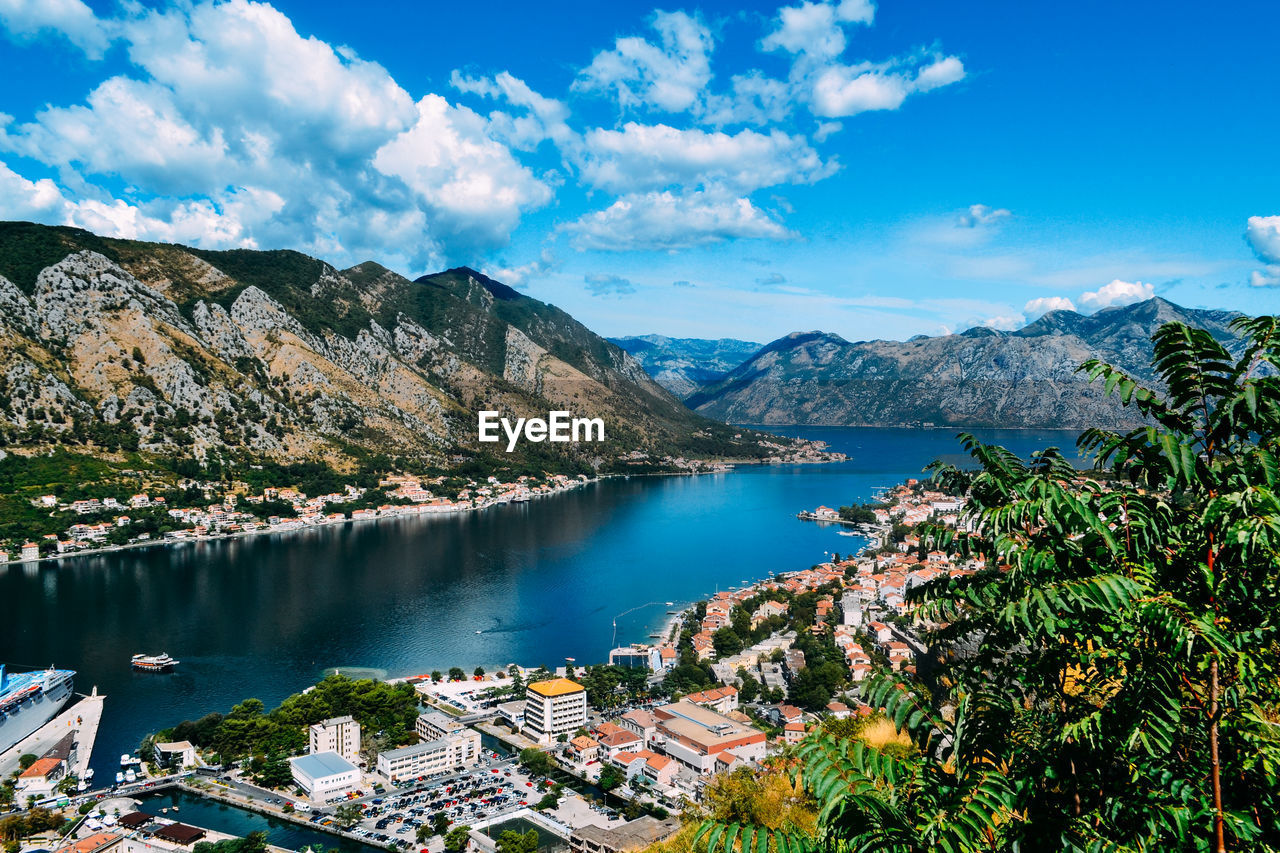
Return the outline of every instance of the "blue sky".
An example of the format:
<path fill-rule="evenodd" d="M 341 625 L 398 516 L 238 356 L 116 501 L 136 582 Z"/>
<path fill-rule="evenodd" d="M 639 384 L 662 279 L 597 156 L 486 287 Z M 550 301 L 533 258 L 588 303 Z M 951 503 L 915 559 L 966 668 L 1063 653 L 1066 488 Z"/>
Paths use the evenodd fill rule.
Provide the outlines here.
<path fill-rule="evenodd" d="M 102 233 L 211 247 L 297 248 L 343 267 L 371 258 L 410 275 L 468 263 L 565 309 L 601 333 L 772 339 L 793 330 L 824 329 L 854 339 L 936 334 L 982 324 L 1012 329 L 1057 306 L 1089 312 L 1156 294 L 1189 306 L 1280 312 L 1280 174 L 1276 3 L 1243 2 L 1212 10 L 1181 4 L 829 0 L 788 4 L 452 3 L 187 2 L 167 5 L 69 0 L 0 0 L 0 217 L 79 225 Z"/>

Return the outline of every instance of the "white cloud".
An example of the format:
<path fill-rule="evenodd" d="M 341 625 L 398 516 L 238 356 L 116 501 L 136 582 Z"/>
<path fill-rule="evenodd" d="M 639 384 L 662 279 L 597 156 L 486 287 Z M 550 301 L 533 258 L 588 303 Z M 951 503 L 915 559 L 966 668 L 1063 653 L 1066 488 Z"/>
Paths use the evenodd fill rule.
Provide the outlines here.
<path fill-rule="evenodd" d="M 544 205 L 551 200 L 552 190 L 515 159 L 506 147 L 486 136 L 484 119 L 469 109 L 451 105 L 439 95 L 427 95 L 418 102 L 418 122 L 376 151 L 372 164 L 381 174 L 397 177 L 410 187 L 433 228 L 447 240 L 459 240 L 464 245 L 488 248 L 502 246 L 524 210 Z"/>
<path fill-rule="evenodd" d="M 1280 214 L 1271 216 L 1252 216 L 1248 218 L 1245 236 L 1246 241 L 1257 258 L 1265 265 L 1263 269 L 1253 271 L 1249 278 L 1249 284 L 1254 287 L 1280 287 Z"/>
<path fill-rule="evenodd" d="M 51 179 L 29 181 L 0 163 L 0 208 L 7 217 L 78 226 L 105 236 L 197 244 L 211 248 L 256 248 L 257 244 L 250 234 L 248 226 L 261 223 L 276 213 L 283 204 L 283 199 L 271 193 L 244 190 L 226 193 L 216 200 L 206 199 L 174 203 L 163 200 L 141 205 L 132 204 L 119 199 L 108 201 L 93 199 L 75 201 L 68 199 Z"/>
<path fill-rule="evenodd" d="M 836 168 L 834 161 L 824 162 L 803 138 L 775 130 L 767 134 L 745 129 L 735 134 L 694 129 L 682 130 L 666 125 L 625 124 L 621 130 L 594 129 L 585 138 L 586 160 L 581 164 L 582 177 L 593 186 L 620 193 L 679 186 L 722 185 L 740 193 L 785 183 L 812 183 L 830 175 Z"/>
<path fill-rule="evenodd" d="M 660 39 L 657 45 L 641 37 L 621 37 L 616 40 L 614 49 L 597 53 L 589 66 L 581 71 L 573 84 L 574 91 L 597 92 L 613 91 L 622 108 L 647 107 L 673 112 L 688 111 L 698 103 L 700 94 L 711 79 L 710 56 L 714 43 L 710 30 L 700 19 L 683 12 L 656 12 L 651 24 Z"/>
<path fill-rule="evenodd" d="M 734 75 L 731 80 L 731 91 L 727 94 L 716 94 L 705 91 L 703 101 L 696 111 L 699 121 L 715 126 L 738 124 L 764 125 L 784 121 L 791 112 L 793 104 L 793 94 L 789 85 L 782 81 L 767 77 L 756 69 L 742 75 Z"/>
<path fill-rule="evenodd" d="M 1069 298 L 1060 296 L 1049 296 L 1035 298 L 1027 302 L 1023 310 L 1023 314 L 1029 321 L 1052 311 L 1063 310 L 1076 311 L 1076 306 Z"/>
<path fill-rule="evenodd" d="M 982 325 L 987 328 L 1003 331 L 1011 331 L 1019 328 L 1025 324 L 1025 320 L 1022 316 L 1006 315 L 1001 315 L 988 318 L 983 321 Z"/>
<path fill-rule="evenodd" d="M 843 22 L 852 23 L 871 24 L 874 18 L 875 6 L 872 0 L 843 0 L 837 5 L 836 12 L 837 18 Z"/>
<path fill-rule="evenodd" d="M 635 293 L 636 289 L 628 279 L 609 274 L 588 274 L 583 277 L 588 290 L 595 296 L 615 295 L 620 296 Z"/>
<path fill-rule="evenodd" d="M 521 150 L 531 150 L 545 140 L 551 140 L 563 148 L 575 146 L 578 136 L 568 125 L 569 109 L 561 102 L 537 93 L 522 80 L 505 71 L 490 78 L 470 78 L 455 70 L 451 76 L 451 85 L 459 91 L 491 98 L 500 98 L 525 111 L 525 115 L 515 116 L 497 110 L 488 116 L 490 132 L 497 138 Z"/>
<path fill-rule="evenodd" d="M 525 113 L 492 121 L 431 94 L 416 103 L 380 65 L 296 31 L 290 19 L 268 4 L 233 0 L 224 3 L 202 2 L 154 10 L 129 6 L 123 18 L 110 22 L 134 68 L 95 87 L 82 105 L 46 107 L 25 124 L 0 126 L 0 147 L 57 168 L 62 186 L 84 200 L 73 208 L 77 221 L 90 218 L 115 232 L 167 240 L 155 218 L 171 216 L 172 233 L 196 244 L 290 246 L 343 262 L 376 256 L 388 262 L 423 267 L 452 259 L 472 261 L 506 242 L 524 212 L 548 203 L 552 188 L 518 161 L 508 146 L 533 147 L 539 138 L 563 134 L 566 109 L 505 73 L 490 84 Z M 114 200 L 102 185 L 118 181 L 128 187 L 126 200 Z M 194 226 L 204 218 L 211 221 L 207 235 Z"/>
<path fill-rule="evenodd" d="M 0 20 L 11 35 L 21 40 L 33 38 L 43 31 L 60 33 L 92 59 L 101 58 L 109 46 L 111 38 L 107 25 L 96 17 L 91 9 L 82 0 L 0 0 Z"/>
<path fill-rule="evenodd" d="M 1280 265 L 1269 265 L 1260 270 L 1252 271 L 1249 278 L 1249 284 L 1253 287 L 1280 287 Z"/>
<path fill-rule="evenodd" d="M 776 29 L 762 40 L 761 47 L 767 51 L 781 50 L 794 54 L 802 53 L 815 58 L 829 59 L 839 56 L 846 46 L 845 35 L 838 18 L 836 7 L 820 2 L 806 2 L 799 6 L 785 7 L 779 9 Z"/>
<path fill-rule="evenodd" d="M 922 59 L 914 57 L 885 64 L 829 65 L 816 72 L 812 83 L 811 104 L 815 115 L 828 118 L 841 118 L 872 110 L 897 110 L 910 94 L 927 92 L 963 79 L 965 74 L 962 62 L 954 56 L 933 56 L 928 65 L 921 66 Z"/>
<path fill-rule="evenodd" d="M 698 191 L 681 195 L 666 191 L 625 195 L 605 209 L 591 213 L 560 227 L 572 235 L 575 248 L 614 251 L 637 250 L 673 250 L 714 243 L 734 238 L 784 239 L 792 236 L 791 232 L 747 199 L 710 191 Z"/>
<path fill-rule="evenodd" d="M 1154 297 L 1154 286 L 1148 283 L 1136 282 L 1127 282 L 1117 279 L 1097 290 L 1080 294 L 1079 303 L 1082 310 L 1095 311 L 1110 307 L 1126 305 L 1146 300 Z"/>
<path fill-rule="evenodd" d="M 785 276 L 780 273 L 775 272 L 766 276 L 756 279 L 756 284 L 763 286 L 776 286 L 786 284 L 788 280 Z"/>
<path fill-rule="evenodd" d="M 1012 215 L 1008 209 L 1000 208 L 992 208 L 984 204 L 973 204 L 963 213 L 958 216 L 956 222 L 957 226 L 965 228 L 973 228 L 992 225 Z"/>
<path fill-rule="evenodd" d="M 540 277 L 559 268 L 560 262 L 549 249 L 543 249 L 537 259 L 518 266 L 500 266 L 484 269 L 485 273 L 494 279 L 515 287 L 524 287 L 531 279 Z"/>
<path fill-rule="evenodd" d="M 211 192 L 228 183 L 239 183 L 248 177 L 247 171 L 234 166 L 221 128 L 213 127 L 205 133 L 193 126 L 176 105 L 171 91 L 164 87 L 119 76 L 106 80 L 89 94 L 86 105 L 44 108 L 33 121 L 14 128 L 11 133 L 0 128 L 0 147 L 54 166 L 75 168 L 91 175 L 119 175 L 151 192 L 179 196 Z M 228 165 L 240 175 L 228 174 Z"/>
<path fill-rule="evenodd" d="M 1267 264 L 1275 265 L 1280 264 L 1280 215 L 1272 216 L 1252 216 L 1248 219 L 1245 237 L 1248 244 L 1259 260 Z"/>

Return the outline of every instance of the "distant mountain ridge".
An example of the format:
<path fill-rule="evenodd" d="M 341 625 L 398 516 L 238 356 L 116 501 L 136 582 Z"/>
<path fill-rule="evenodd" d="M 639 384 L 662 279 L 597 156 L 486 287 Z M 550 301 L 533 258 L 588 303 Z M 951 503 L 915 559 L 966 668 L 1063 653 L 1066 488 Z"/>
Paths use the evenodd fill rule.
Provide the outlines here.
<path fill-rule="evenodd" d="M 294 251 L 209 251 L 182 246 L 103 238 L 81 229 L 0 222 L 0 444 L 23 453 L 59 445 L 104 452 L 137 451 L 170 457 L 323 461 L 341 468 L 369 455 L 392 454 L 446 466 L 480 458 L 545 470 L 590 470 L 626 454 L 759 458 L 758 438 L 695 414 L 650 378 L 633 358 L 558 309 L 465 267 L 409 280 L 371 261 L 343 270 Z M 607 443 L 583 445 L 522 443 L 516 455 L 477 441 L 476 411 L 491 408 L 513 417 L 545 417 L 552 408 L 606 420 Z"/>
<path fill-rule="evenodd" d="M 632 355 L 658 383 L 682 399 L 698 390 L 701 386 L 718 381 L 757 352 L 762 346 L 757 343 L 726 338 L 715 340 L 669 337 L 658 335 L 608 338 L 614 343 Z"/>
<path fill-rule="evenodd" d="M 1082 428 L 1095 425 L 1124 426 L 1139 423 L 1134 412 L 1103 396 L 1101 385 L 1088 383 L 1075 369 L 1084 361 L 1098 356 L 1144 380 L 1153 382 L 1151 334 L 1164 322 L 1176 320 L 1207 329 L 1224 341 L 1233 337 L 1227 327 L 1237 312 L 1183 308 L 1158 297 L 1086 316 L 1072 311 L 1053 311 L 1013 333 L 978 327 L 958 334 L 898 341 L 851 341 L 820 331 L 795 333 L 771 342 L 723 378 L 705 385 L 685 398 L 687 405 L 701 413 L 730 423 L 836 425 L 931 425 L 1025 428 Z"/>

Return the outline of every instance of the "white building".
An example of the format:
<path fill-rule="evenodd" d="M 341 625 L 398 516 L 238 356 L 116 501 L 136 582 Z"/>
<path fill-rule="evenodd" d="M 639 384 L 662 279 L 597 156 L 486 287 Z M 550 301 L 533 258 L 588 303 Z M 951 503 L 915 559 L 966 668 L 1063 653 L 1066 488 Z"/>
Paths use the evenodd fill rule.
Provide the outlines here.
<path fill-rule="evenodd" d="M 309 753 L 314 754 L 332 752 L 336 753 L 351 763 L 358 763 L 361 741 L 361 726 L 351 715 L 328 719 L 309 727 Z"/>
<path fill-rule="evenodd" d="M 307 796 L 315 802 L 324 802 L 334 797 L 357 789 L 361 781 L 361 774 L 356 766 L 335 752 L 323 752 L 289 759 L 295 784 L 306 792 Z"/>
<path fill-rule="evenodd" d="M 155 760 L 157 765 L 163 768 L 170 768 L 179 769 L 197 766 L 196 749 L 189 741 L 179 741 L 177 742 L 160 742 L 154 743 Z"/>
<path fill-rule="evenodd" d="M 415 722 L 415 730 L 422 742 L 454 737 L 461 738 L 462 764 L 470 765 L 478 759 L 480 751 L 480 734 L 440 711 L 429 711 L 420 715 Z"/>
<path fill-rule="evenodd" d="M 571 734 L 586 725 L 587 715 L 587 701 L 585 687 L 564 677 L 529 684 L 526 690 L 525 713 L 525 734 L 533 740 L 546 743 L 556 739 L 559 734 Z"/>
<path fill-rule="evenodd" d="M 378 773 L 392 782 L 447 773 L 474 763 L 475 757 L 479 753 L 480 737 L 478 732 L 464 727 L 463 731 L 422 743 L 379 753 L 376 764 Z"/>

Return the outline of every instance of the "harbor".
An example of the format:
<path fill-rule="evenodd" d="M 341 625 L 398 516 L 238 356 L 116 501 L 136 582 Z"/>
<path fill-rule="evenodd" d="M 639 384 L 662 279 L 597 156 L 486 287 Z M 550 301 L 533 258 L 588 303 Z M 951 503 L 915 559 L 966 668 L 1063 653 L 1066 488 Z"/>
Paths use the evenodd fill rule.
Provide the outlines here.
<path fill-rule="evenodd" d="M 67 762 L 67 773 L 83 780 L 88 771 L 102 716 L 105 697 L 97 692 L 96 686 L 89 695 L 75 696 L 69 704 L 47 722 L 0 754 L 0 776 L 7 777 L 19 768 L 22 755 L 42 756 L 54 748 L 70 733 L 73 745 Z"/>

